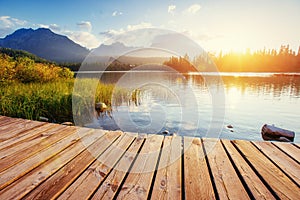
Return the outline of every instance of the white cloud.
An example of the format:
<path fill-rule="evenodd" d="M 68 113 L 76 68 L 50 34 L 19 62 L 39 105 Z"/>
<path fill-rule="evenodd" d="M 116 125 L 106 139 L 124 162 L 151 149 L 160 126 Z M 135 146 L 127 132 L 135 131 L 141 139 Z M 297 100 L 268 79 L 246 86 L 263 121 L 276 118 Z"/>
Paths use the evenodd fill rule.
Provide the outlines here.
<path fill-rule="evenodd" d="M 107 38 L 109 38 L 115 36 L 119 34 L 125 33 L 127 31 L 131 31 L 144 28 L 151 28 L 154 26 L 150 23 L 146 22 L 140 22 L 142 23 L 131 25 L 127 25 L 126 29 L 122 28 L 118 30 L 112 29 L 106 31 L 100 32 L 100 35 L 102 35 Z"/>
<path fill-rule="evenodd" d="M 89 32 L 83 31 L 71 31 L 68 30 L 61 32 L 66 35 L 72 40 L 77 43 L 83 46 L 92 49 L 90 48 L 95 48 L 99 46 L 100 45 L 100 41 L 99 40 L 96 36 Z"/>
<path fill-rule="evenodd" d="M 92 30 L 92 26 L 91 22 L 87 21 L 80 21 L 82 22 L 78 22 L 77 25 L 82 31 L 86 31 L 90 32 Z"/>
<path fill-rule="evenodd" d="M 43 24 L 37 24 L 33 26 L 35 26 L 43 28 L 47 28 L 51 29 L 55 33 L 68 36 L 69 38 L 80 45 L 91 49 L 92 48 L 98 47 L 100 43 L 98 38 L 90 32 L 92 28 L 92 26 L 91 22 L 85 21 L 81 21 L 76 24 L 80 29 L 79 31 L 75 31 L 64 29 L 62 29 L 59 25 L 55 24 L 49 24 L 51 25 Z"/>
<path fill-rule="evenodd" d="M 11 33 L 12 32 L 16 29 L 26 26 L 28 22 L 26 20 L 22 20 L 8 16 L 0 16 L 0 37 L 6 36 L 6 35 Z"/>
<path fill-rule="evenodd" d="M 22 26 L 26 24 L 27 22 L 28 21 L 17 19 L 18 18 L 13 18 L 9 16 L 0 16 L 0 28 L 13 28 L 17 26 Z"/>
<path fill-rule="evenodd" d="M 168 8 L 168 13 L 173 14 L 174 14 L 175 8 L 176 10 L 176 5 L 169 5 Z"/>
<path fill-rule="evenodd" d="M 50 24 L 49 27 L 51 30 L 56 31 L 60 31 L 61 29 L 59 25 L 55 24 Z"/>
<path fill-rule="evenodd" d="M 195 14 L 200 10 L 201 6 L 198 4 L 194 4 L 192 5 L 183 12 L 187 13 Z"/>
<path fill-rule="evenodd" d="M 58 34 L 61 30 L 60 26 L 56 24 L 49 24 L 51 25 L 43 24 L 33 24 L 33 26 L 40 28 L 45 28 L 53 30 L 52 31 L 57 33 L 58 31 Z"/>
<path fill-rule="evenodd" d="M 119 11 L 114 11 L 112 14 L 112 16 L 115 16 L 113 17 L 118 16 L 123 14 L 123 13 Z"/>
<path fill-rule="evenodd" d="M 129 31 L 145 28 L 150 28 L 154 26 L 150 23 L 146 22 L 142 22 L 139 24 L 131 25 L 127 25 L 127 30 Z"/>

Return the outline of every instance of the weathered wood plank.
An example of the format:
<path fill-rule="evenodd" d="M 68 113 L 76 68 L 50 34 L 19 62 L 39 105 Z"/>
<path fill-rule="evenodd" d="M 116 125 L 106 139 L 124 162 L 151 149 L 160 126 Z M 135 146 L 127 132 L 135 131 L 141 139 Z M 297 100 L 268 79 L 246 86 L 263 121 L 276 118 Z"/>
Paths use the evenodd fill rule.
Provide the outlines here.
<path fill-rule="evenodd" d="M 226 148 L 231 157 L 243 178 L 252 194 L 255 199 L 275 199 L 275 198 L 272 194 L 262 182 L 252 169 L 243 158 L 231 143 L 229 140 L 222 140 L 222 142 Z"/>
<path fill-rule="evenodd" d="M 26 139 L 28 140 L 19 141 L 18 143 L 14 143 L 14 144 L 0 149 L 0 163 L 1 163 L 1 159 L 5 158 L 12 159 L 8 157 L 14 153 L 18 155 L 22 155 L 22 159 L 24 159 L 27 157 L 23 157 L 23 151 L 41 142 L 45 139 L 45 135 L 47 137 L 52 134 L 57 134 L 55 133 L 63 130 L 66 128 L 63 126 L 51 126 L 50 129 L 45 129 L 41 132 L 40 130 L 39 133 L 35 138 L 31 137 L 30 140 Z M 25 154 L 25 156 L 29 156 L 31 155 Z M 13 155 L 11 157 L 15 158 L 15 156 Z M 31 132 L 30 130 L 29 135 Z"/>
<path fill-rule="evenodd" d="M 300 162 L 300 149 L 296 147 L 296 146 L 289 143 L 277 142 L 273 142 L 274 145 L 278 147 L 285 152 L 290 156 L 294 158 L 296 161 Z"/>
<path fill-rule="evenodd" d="M 30 199 L 50 199 L 58 197 L 73 181 L 77 179 L 80 174 L 82 174 L 89 165 L 94 162 L 96 158 L 102 154 L 122 133 L 120 132 L 110 132 L 105 135 L 95 142 L 87 149 L 77 156 L 70 162 L 65 165 L 65 166 L 42 183 L 34 190 L 25 196 L 25 198 Z"/>
<path fill-rule="evenodd" d="M 85 170 L 83 174 L 81 174 L 79 178 L 65 191 L 63 193 L 58 199 L 72 199 L 77 200 L 79 196 L 82 199 L 88 199 L 93 193 L 104 179 L 110 172 L 115 164 L 119 160 L 126 150 L 131 144 L 135 137 L 134 135 L 126 134 L 124 133 L 121 138 L 120 136 L 117 141 L 112 144 L 101 156 L 97 158 L 94 163 Z"/>
<path fill-rule="evenodd" d="M 56 124 L 45 123 L 45 124 L 36 128 L 25 131 L 24 134 L 11 138 L 0 143 L 0 150 L 12 148 L 12 147 L 21 143 L 25 143 L 30 141 L 31 140 L 37 138 L 35 137 L 40 137 L 41 134 L 46 131 L 57 127 L 61 127 L 60 125 Z"/>
<path fill-rule="evenodd" d="M 36 154 L 42 150 L 46 148 L 52 147 L 51 146 L 51 145 L 61 140 L 69 135 L 74 133 L 77 129 L 74 127 L 70 127 L 64 126 L 61 130 L 55 131 L 54 132 L 50 130 L 47 131 L 42 134 L 41 133 L 42 140 L 39 141 L 39 140 L 32 142 L 32 146 L 27 146 L 27 148 L 21 149 L 23 148 L 15 149 L 14 150 L 15 152 L 5 157 L 0 160 L 0 172 L 4 171 L 10 167 L 15 165 L 25 159 Z"/>
<path fill-rule="evenodd" d="M 2 119 L 0 121 L 0 130 L 5 129 L 4 125 L 5 126 L 11 124 L 15 124 L 21 122 L 19 121 L 23 121 L 23 119 L 17 119 L 8 117 L 2 116 Z"/>
<path fill-rule="evenodd" d="M 53 145 L 49 148 L 42 151 L 40 153 L 20 162 L 16 165 L 15 165 L 0 173 L 0 189 L 4 188 L 5 187 L 14 181 L 30 171 L 41 164 L 57 154 L 74 143 L 80 140 L 81 139 L 83 139 L 78 136 L 79 135 L 73 134 L 63 140 L 62 140 Z M 81 129 L 78 131 L 80 131 L 84 132 L 81 134 L 85 134 L 87 135 L 93 130 L 85 129 Z"/>
<path fill-rule="evenodd" d="M 37 167 L 21 177 L 17 180 L 5 188 L 1 191 L 0 198 L 7 199 L 18 199 L 22 198 L 31 191 L 36 189 L 36 187 L 46 180 L 51 176 L 60 170 L 62 170 L 64 166 L 76 157 L 84 152 L 86 153 L 87 150 L 85 145 L 81 141 L 81 139 L 87 138 L 85 144 L 88 145 L 94 144 L 93 143 L 98 140 L 103 142 L 102 138 L 100 134 L 95 134 L 95 132 L 87 129 L 80 129 L 81 135 L 85 135 L 83 131 L 87 132 L 85 137 L 81 138 L 71 141 L 70 145 L 68 146 L 60 152 L 44 162 L 43 162 Z M 67 173 L 67 171 L 63 171 L 63 173 Z"/>
<path fill-rule="evenodd" d="M 233 145 L 234 143 L 240 150 L 245 158 L 250 162 L 260 175 L 269 185 L 278 197 L 278 198 L 285 199 L 298 199 L 299 197 L 300 192 L 300 188 L 295 184 L 278 168 L 271 162 L 253 145 L 249 142 L 243 141 L 236 140 L 238 141 L 233 141 Z"/>
<path fill-rule="evenodd" d="M 116 193 L 119 188 L 121 183 L 133 162 L 136 156 L 138 151 L 141 147 L 144 141 L 144 138 L 138 136 L 130 147 L 112 171 L 105 180 L 100 186 L 95 193 L 92 198 L 93 200 L 104 199 L 113 199 Z"/>
<path fill-rule="evenodd" d="M 226 153 L 222 146 L 220 141 L 216 139 L 204 139 L 204 145 L 205 149 L 213 149 L 209 152 L 207 152 L 208 160 L 209 164 L 211 168 L 214 179 L 218 193 L 220 199 L 249 199 L 247 192 L 242 184 Z"/>
<path fill-rule="evenodd" d="M 158 169 L 151 196 L 151 199 L 181 199 L 182 195 L 182 190 L 181 192 L 182 185 L 181 168 L 182 146 L 182 137 L 178 136 L 166 136 L 164 141 L 163 146 L 161 157 L 159 163 Z"/>
<path fill-rule="evenodd" d="M 161 145 L 163 140 L 163 136 L 159 135 L 148 135 L 148 136 L 142 149 L 138 156 L 136 161 L 133 166 L 122 187 L 122 188 L 117 197 L 117 199 L 147 199 L 153 176 L 160 150 Z"/>
<path fill-rule="evenodd" d="M 202 144 L 200 138 L 184 137 L 184 146 L 185 150 L 184 155 L 184 165 L 185 195 L 186 199 L 215 199 L 215 195 L 209 173 Z"/>
<path fill-rule="evenodd" d="M 35 128 L 43 125 L 44 124 L 39 122 L 26 120 L 21 120 L 17 122 L 19 123 L 13 124 L 11 124 L 2 126 L 2 128 L 4 129 L 0 130 L 0 142 L 2 142 L 9 139 L 18 136 L 16 135 L 21 135 L 25 133 L 26 133 L 27 130 L 31 130 Z"/>
<path fill-rule="evenodd" d="M 259 148 L 260 150 L 274 162 L 299 185 L 297 186 L 300 187 L 300 169 L 299 164 L 289 157 L 284 153 L 278 149 L 274 147 L 271 143 L 267 142 L 252 142 L 255 146 Z"/>

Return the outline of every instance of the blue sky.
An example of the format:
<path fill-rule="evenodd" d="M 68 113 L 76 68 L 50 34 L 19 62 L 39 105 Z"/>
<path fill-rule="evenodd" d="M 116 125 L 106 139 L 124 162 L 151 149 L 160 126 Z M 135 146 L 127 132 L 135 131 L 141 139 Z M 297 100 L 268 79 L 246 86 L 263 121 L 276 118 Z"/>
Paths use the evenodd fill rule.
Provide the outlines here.
<path fill-rule="evenodd" d="M 0 0 L 0 37 L 4 37 L 19 28 L 23 27 L 30 28 L 47 27 L 60 34 L 66 35 L 73 40 L 78 43 L 89 48 L 93 48 L 99 46 L 105 39 L 111 35 L 121 33 L 125 31 L 141 28 L 153 27 L 171 29 L 186 34 L 196 41 L 205 49 L 212 52 L 225 51 L 242 51 L 249 47 L 254 50 L 266 48 L 279 48 L 281 44 L 289 44 L 296 52 L 300 43 L 300 1 L 296 0 L 204 0 L 199 1 L 189 0 L 172 0 L 162 1 L 154 0 L 150 1 L 132 0 L 126 1 L 66 0 L 43 0 L 37 1 L 25 0 Z"/>

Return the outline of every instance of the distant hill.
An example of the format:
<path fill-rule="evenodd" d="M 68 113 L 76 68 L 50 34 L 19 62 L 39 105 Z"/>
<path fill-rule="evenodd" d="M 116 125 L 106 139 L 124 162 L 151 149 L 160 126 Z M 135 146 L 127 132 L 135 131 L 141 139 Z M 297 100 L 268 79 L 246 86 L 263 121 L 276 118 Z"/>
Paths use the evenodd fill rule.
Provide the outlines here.
<path fill-rule="evenodd" d="M 49 29 L 44 28 L 40 28 L 35 30 L 31 29 L 26 29 L 22 28 L 22 29 L 17 30 L 13 33 L 0 40 L 0 47 L 3 47 L 27 51 L 40 57 L 48 60 L 53 61 L 60 63 L 65 62 L 82 62 L 83 60 L 89 52 L 89 50 L 77 44 L 65 36 L 54 33 Z"/>

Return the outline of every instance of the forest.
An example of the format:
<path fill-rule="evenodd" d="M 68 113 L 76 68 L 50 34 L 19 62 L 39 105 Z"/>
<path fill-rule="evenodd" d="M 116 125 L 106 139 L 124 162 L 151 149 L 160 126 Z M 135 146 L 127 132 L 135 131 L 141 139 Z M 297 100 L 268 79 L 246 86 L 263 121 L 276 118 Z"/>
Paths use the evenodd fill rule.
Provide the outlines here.
<path fill-rule="evenodd" d="M 186 72 L 195 71 L 195 67 L 200 71 L 211 71 L 210 63 L 207 61 L 212 60 L 216 64 L 218 71 L 225 72 L 300 72 L 300 47 L 297 54 L 291 49 L 290 49 L 289 45 L 281 45 L 280 50 L 272 49 L 267 50 L 265 49 L 261 50 L 251 53 L 250 49 L 247 49 L 245 53 L 239 53 L 231 52 L 224 54 L 220 51 L 219 55 L 210 54 L 203 54 L 191 59 L 186 55 L 183 57 L 172 57 L 167 61 L 163 63 L 166 65 L 172 67 L 177 70 L 181 72 Z"/>

